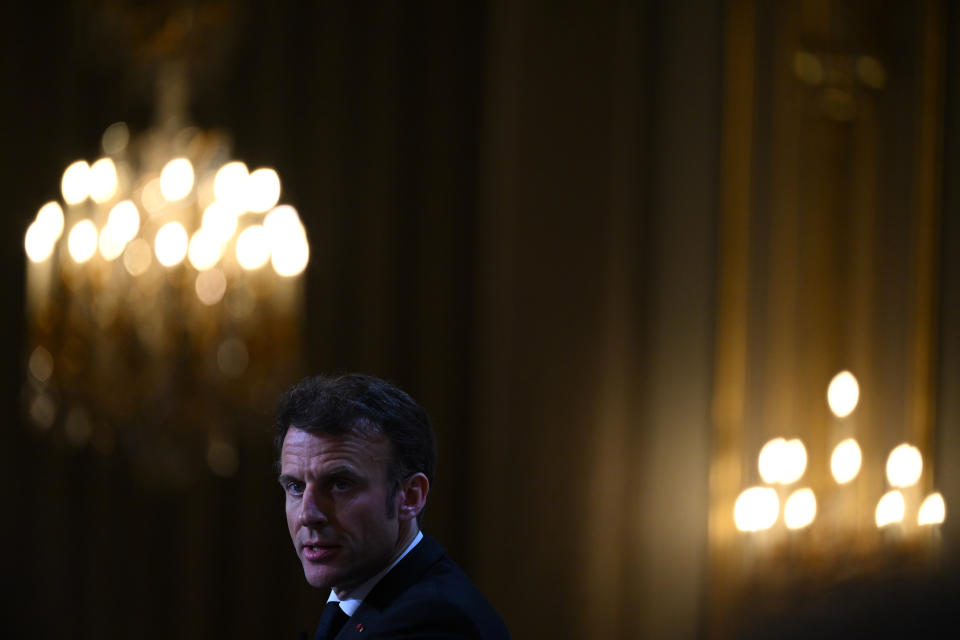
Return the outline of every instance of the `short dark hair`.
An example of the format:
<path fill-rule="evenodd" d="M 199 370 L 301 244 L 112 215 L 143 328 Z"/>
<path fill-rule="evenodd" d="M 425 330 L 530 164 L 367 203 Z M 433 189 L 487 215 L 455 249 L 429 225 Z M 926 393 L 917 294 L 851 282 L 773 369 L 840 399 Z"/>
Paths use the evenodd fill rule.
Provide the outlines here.
<path fill-rule="evenodd" d="M 436 461 L 436 449 L 434 433 L 427 412 L 404 391 L 377 377 L 360 374 L 350 374 L 337 377 L 318 375 L 305 378 L 288 390 L 281 399 L 276 411 L 274 449 L 278 466 L 284 438 L 291 427 L 313 434 L 374 436 L 380 434 L 387 438 L 391 447 L 391 455 L 387 470 L 388 483 L 395 484 L 416 473 L 423 473 L 432 486 Z"/>

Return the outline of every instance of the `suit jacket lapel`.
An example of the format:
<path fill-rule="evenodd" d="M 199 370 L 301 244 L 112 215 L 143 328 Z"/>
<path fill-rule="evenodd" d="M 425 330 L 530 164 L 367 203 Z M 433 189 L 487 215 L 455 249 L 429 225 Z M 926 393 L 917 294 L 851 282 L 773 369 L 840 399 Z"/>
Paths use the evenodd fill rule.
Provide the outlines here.
<path fill-rule="evenodd" d="M 382 611 L 404 591 L 419 580 L 425 571 L 443 556 L 445 549 L 435 540 L 425 534 L 423 539 L 392 569 L 379 581 L 350 618 L 336 638 L 340 640 L 363 637 L 362 629 L 377 628 L 377 622 L 382 615 Z"/>

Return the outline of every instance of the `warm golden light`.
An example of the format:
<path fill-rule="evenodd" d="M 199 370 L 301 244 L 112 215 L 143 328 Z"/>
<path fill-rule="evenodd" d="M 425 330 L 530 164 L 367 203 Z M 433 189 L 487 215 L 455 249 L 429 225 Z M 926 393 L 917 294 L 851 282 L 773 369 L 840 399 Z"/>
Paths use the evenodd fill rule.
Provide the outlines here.
<path fill-rule="evenodd" d="M 788 441 L 783 438 L 775 438 L 764 445 L 760 452 L 758 462 L 758 469 L 763 480 L 768 483 L 792 484 L 801 478 L 805 472 L 807 461 L 806 449 L 800 439 L 793 439 Z"/>
<path fill-rule="evenodd" d="M 98 239 L 98 232 L 96 227 L 92 221 L 85 219 L 76 223 L 71 230 L 68 237 L 68 249 L 71 256 L 76 263 L 81 264 L 86 262 L 93 256 L 97 249 Z"/>
<path fill-rule="evenodd" d="M 217 241 L 221 243 L 225 243 L 232 237 L 236 230 L 237 226 L 237 210 L 231 206 L 219 201 L 215 201 L 208 206 L 204 212 L 202 218 L 201 227 L 208 230 Z"/>
<path fill-rule="evenodd" d="M 259 225 L 251 225 L 242 231 L 236 240 L 236 256 L 241 267 L 247 270 L 254 270 L 263 266 L 270 258 L 270 247 L 265 229 Z"/>
<path fill-rule="evenodd" d="M 779 512 L 779 500 L 775 490 L 767 487 L 752 487 L 743 491 L 737 499 L 734 508 L 734 519 L 737 529 L 741 531 L 758 531 L 768 529 L 775 523 Z"/>
<path fill-rule="evenodd" d="M 783 458 L 783 449 L 786 443 L 785 438 L 779 437 L 767 442 L 761 449 L 758 460 L 758 468 L 761 478 L 766 482 L 771 484 L 779 482 L 780 472 L 780 468 Z"/>
<path fill-rule="evenodd" d="M 99 247 L 101 255 L 108 262 L 113 260 L 120 256 L 123 252 L 125 247 L 125 243 L 120 241 L 112 232 L 109 226 L 105 226 L 100 232 L 99 237 Z"/>
<path fill-rule="evenodd" d="M 817 509 L 817 505 L 815 496 L 812 490 L 808 488 L 803 488 L 795 491 L 790 495 L 785 504 L 784 509 L 784 522 L 788 529 L 799 529 L 810 525 L 813 521 L 815 517 Z"/>
<path fill-rule="evenodd" d="M 838 418 L 844 418 L 853 412 L 859 402 L 859 385 L 855 377 L 848 371 L 842 371 L 834 376 L 828 387 L 827 398 L 830 409 Z"/>
<path fill-rule="evenodd" d="M 90 177 L 89 188 L 90 196 L 96 203 L 103 203 L 108 201 L 116 194 L 118 186 L 118 179 L 116 167 L 113 161 L 109 158 L 101 158 L 94 163 L 90 169 Z"/>
<path fill-rule="evenodd" d="M 936 492 L 927 496 L 921 504 L 918 515 L 918 524 L 922 526 L 944 523 L 945 518 L 945 503 L 942 494 Z"/>
<path fill-rule="evenodd" d="M 112 155 L 118 155 L 126 149 L 129 139 L 129 130 L 127 126 L 124 122 L 117 122 L 107 127 L 101 139 L 101 145 L 105 153 Z"/>
<path fill-rule="evenodd" d="M 910 487 L 918 481 L 922 472 L 922 457 L 920 451 L 914 446 L 904 443 L 894 448 L 889 455 L 886 467 L 887 479 L 891 486 L 898 487 Z"/>
<path fill-rule="evenodd" d="M 160 189 L 164 199 L 171 203 L 184 199 L 191 191 L 194 184 L 195 176 L 193 167 L 188 158 L 180 157 L 169 161 L 162 170 L 160 178 Z"/>
<path fill-rule="evenodd" d="M 150 265 L 152 260 L 152 256 L 150 246 L 144 238 L 137 238 L 128 244 L 124 253 L 124 265 L 129 274 L 136 277 L 146 272 Z"/>
<path fill-rule="evenodd" d="M 288 205 L 282 205 L 271 210 L 264 219 L 264 227 L 268 235 L 271 252 L 271 261 L 275 272 L 282 277 L 292 277 L 300 274 L 306 267 L 309 260 L 309 246 L 304 228 L 295 209 Z"/>
<path fill-rule="evenodd" d="M 836 482 L 840 484 L 844 484 L 854 479 L 858 474 L 860 470 L 862 462 L 862 457 L 861 450 L 855 439 L 850 438 L 841 442 L 835 447 L 831 457 L 831 471 Z"/>
<path fill-rule="evenodd" d="M 160 178 L 153 178 L 146 183 L 141 192 L 140 200 L 144 208 L 149 214 L 154 215 L 160 212 L 167 204 L 161 189 L 161 182 Z"/>
<path fill-rule="evenodd" d="M 877 505 L 875 513 L 875 519 L 877 527 L 880 528 L 897 523 L 902 522 L 905 510 L 905 504 L 903 496 L 900 491 L 895 490 L 886 493 L 882 496 Z"/>
<path fill-rule="evenodd" d="M 139 212 L 135 204 L 129 200 L 124 200 L 113 207 L 109 214 L 106 226 L 117 242 L 125 244 L 134 238 L 139 230 L 140 224 Z"/>
<path fill-rule="evenodd" d="M 222 255 L 222 246 L 212 232 L 204 228 L 202 228 L 195 232 L 190 240 L 188 254 L 190 263 L 199 271 L 204 271 L 216 265 Z"/>
<path fill-rule="evenodd" d="M 32 352 L 28 362 L 28 368 L 32 376 L 39 382 L 44 382 L 48 380 L 53 372 L 54 364 L 52 356 L 49 351 L 42 346 L 37 346 Z"/>
<path fill-rule="evenodd" d="M 51 201 L 41 207 L 36 216 L 36 221 L 40 226 L 45 236 L 49 238 L 51 243 L 55 242 L 61 236 L 64 226 L 64 217 L 63 210 L 57 202 Z"/>
<path fill-rule="evenodd" d="M 214 195 L 216 200 L 235 209 L 241 209 L 246 206 L 248 180 L 249 176 L 247 166 L 242 162 L 234 161 L 224 165 L 218 170 L 214 179 Z"/>
<path fill-rule="evenodd" d="M 214 305 L 221 300 L 226 290 L 226 279 L 222 271 L 217 268 L 212 268 L 198 274 L 195 284 L 195 291 L 200 301 L 204 304 L 208 306 Z"/>
<path fill-rule="evenodd" d="M 64 172 L 61 183 L 61 190 L 65 203 L 72 205 L 82 203 L 88 196 L 90 191 L 90 167 L 86 161 L 80 160 L 71 164 Z"/>
<path fill-rule="evenodd" d="M 279 200 L 281 189 L 280 180 L 275 170 L 267 168 L 260 168 L 250 173 L 247 182 L 247 210 L 260 213 L 268 211 L 276 205 Z"/>
<path fill-rule="evenodd" d="M 178 222 L 174 221 L 166 224 L 160 228 L 155 237 L 154 249 L 158 262 L 165 267 L 171 267 L 180 263 L 186 255 L 188 244 L 187 234 L 183 226 Z"/>
<path fill-rule="evenodd" d="M 45 261 L 52 253 L 55 244 L 45 232 L 43 225 L 36 219 L 28 228 L 24 240 L 24 247 L 29 260 L 35 263 L 39 263 Z"/>

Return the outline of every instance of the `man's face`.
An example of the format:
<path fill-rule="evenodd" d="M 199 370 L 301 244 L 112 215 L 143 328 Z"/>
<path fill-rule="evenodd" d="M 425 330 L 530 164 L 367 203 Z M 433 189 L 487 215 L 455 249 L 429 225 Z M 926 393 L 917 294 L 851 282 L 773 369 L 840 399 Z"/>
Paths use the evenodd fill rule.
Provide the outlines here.
<path fill-rule="evenodd" d="M 289 531 L 310 586 L 348 591 L 389 565 L 399 554 L 404 543 L 395 503 L 388 511 L 388 497 L 392 492 L 387 482 L 386 471 L 390 453 L 389 441 L 384 437 L 314 435 L 292 427 L 286 434 L 281 451 L 281 474 L 279 479 L 286 495 L 286 513 Z"/>

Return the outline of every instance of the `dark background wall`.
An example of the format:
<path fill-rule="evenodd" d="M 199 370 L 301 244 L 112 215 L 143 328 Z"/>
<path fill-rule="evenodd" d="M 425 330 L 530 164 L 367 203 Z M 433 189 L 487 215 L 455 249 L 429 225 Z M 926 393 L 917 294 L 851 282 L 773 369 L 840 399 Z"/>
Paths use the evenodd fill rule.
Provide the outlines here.
<path fill-rule="evenodd" d="M 426 526 L 477 581 L 519 637 L 695 637 L 703 633 L 717 242 L 724 8 L 720 0 L 682 2 L 238 3 L 228 35 L 193 80 L 191 116 L 198 125 L 229 130 L 237 158 L 276 167 L 309 232 L 312 253 L 305 279 L 302 372 L 361 370 L 395 380 L 428 408 L 439 432 L 440 465 Z M 9 364 L 1 375 L 6 415 L 0 447 L 4 551 L 0 568 L 14 590 L 2 613 L 17 635 L 40 637 L 287 637 L 316 623 L 322 597 L 305 586 L 287 536 L 271 466 L 268 406 L 242 444 L 240 473 L 231 480 L 203 474 L 185 490 L 144 486 L 127 460 L 49 442 L 23 425 L 20 400 L 25 358 L 23 234 L 38 205 L 55 196 L 61 170 L 74 158 L 94 156 L 102 129 L 120 119 L 142 129 L 151 123 L 150 84 L 98 24 L 104 3 L 59 5 L 20 3 L 4 8 L 3 77 L 3 288 L 8 307 L 0 339 Z M 940 378 L 942 443 L 952 442 L 957 416 L 950 381 L 956 378 L 957 232 L 954 189 L 947 192 L 943 232 Z M 956 125 L 949 116 L 946 171 L 956 170 Z"/>

